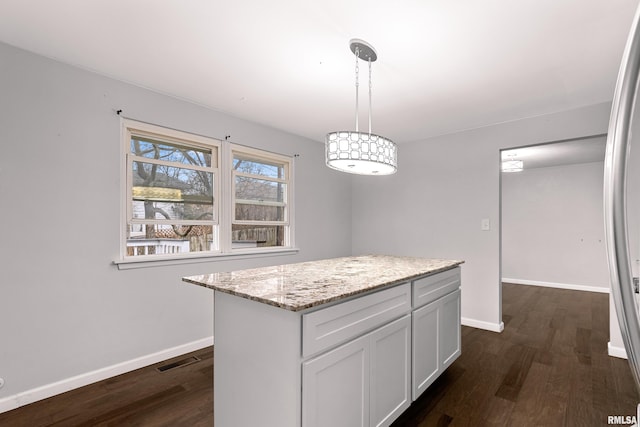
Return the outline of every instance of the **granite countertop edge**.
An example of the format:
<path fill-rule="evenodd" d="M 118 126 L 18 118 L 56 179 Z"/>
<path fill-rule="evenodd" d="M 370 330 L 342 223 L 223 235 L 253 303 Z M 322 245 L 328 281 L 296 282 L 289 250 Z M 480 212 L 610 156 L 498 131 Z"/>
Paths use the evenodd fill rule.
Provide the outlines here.
<path fill-rule="evenodd" d="M 460 266 L 465 261 L 408 257 L 376 256 L 369 256 L 347 257 L 260 268 L 221 273 L 183 277 L 183 281 L 189 283 L 290 311 L 297 312 L 346 299 L 357 295 L 364 294 L 449 270 Z M 414 263 L 437 263 L 438 267 L 429 267 L 388 280 L 373 281 L 373 284 L 351 284 L 338 292 L 327 295 L 321 291 L 342 286 L 330 284 L 318 287 L 318 295 L 312 292 L 310 296 L 307 289 L 299 290 L 294 286 L 290 288 L 281 284 L 279 291 L 268 295 L 263 295 L 264 289 L 260 287 L 252 288 L 254 284 L 264 280 L 267 275 L 275 281 L 287 281 L 287 272 L 273 272 L 274 269 L 287 268 L 299 269 L 307 266 L 322 265 L 322 263 L 340 263 L 340 265 L 349 267 L 351 263 L 378 263 L 383 266 L 385 262 L 402 263 L 404 259 Z M 325 271 L 327 277 L 320 277 L 319 281 L 326 280 L 331 281 L 331 273 Z M 299 293 L 303 301 L 295 300 Z M 241 277 L 233 278 L 233 274 L 237 274 Z M 339 273 L 335 276 L 340 277 Z"/>

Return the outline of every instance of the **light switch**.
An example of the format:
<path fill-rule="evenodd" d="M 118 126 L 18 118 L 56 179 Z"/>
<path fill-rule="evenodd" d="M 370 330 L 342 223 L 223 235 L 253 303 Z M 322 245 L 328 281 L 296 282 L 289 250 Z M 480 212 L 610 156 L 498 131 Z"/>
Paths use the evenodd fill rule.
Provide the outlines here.
<path fill-rule="evenodd" d="M 484 231 L 489 231 L 490 229 L 490 220 L 489 218 L 485 218 L 481 220 L 481 230 Z"/>

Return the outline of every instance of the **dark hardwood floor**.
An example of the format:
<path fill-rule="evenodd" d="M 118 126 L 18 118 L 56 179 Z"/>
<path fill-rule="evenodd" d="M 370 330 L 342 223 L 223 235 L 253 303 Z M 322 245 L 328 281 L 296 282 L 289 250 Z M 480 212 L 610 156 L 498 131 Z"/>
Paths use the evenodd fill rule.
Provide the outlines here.
<path fill-rule="evenodd" d="M 503 288 L 503 318 L 506 330 L 499 334 L 464 326 L 462 332 L 462 356 L 394 423 L 394 427 L 407 426 L 607 426 L 609 415 L 635 415 L 636 404 L 640 401 L 626 360 L 609 357 L 607 353 L 608 329 L 608 295 L 539 287 L 505 284 Z M 213 351 L 209 348 L 62 394 L 0 415 L 0 426 L 213 426 Z M 200 361 L 161 372 L 157 368 L 195 355 Z"/>
<path fill-rule="evenodd" d="M 211 347 L 140 369 L 77 389 L 0 414 L 0 427 L 79 426 L 213 426 L 213 349 Z M 198 357 L 199 361 L 177 367 L 161 372 L 158 369 L 190 357 Z"/>
<path fill-rule="evenodd" d="M 609 415 L 636 415 L 636 404 L 640 401 L 627 360 L 607 356 L 609 306 L 607 294 L 508 284 L 503 284 L 503 320 L 506 328 L 500 334 L 472 328 L 462 327 L 462 353 L 458 360 L 394 423 L 394 427 L 405 426 L 607 426 Z"/>

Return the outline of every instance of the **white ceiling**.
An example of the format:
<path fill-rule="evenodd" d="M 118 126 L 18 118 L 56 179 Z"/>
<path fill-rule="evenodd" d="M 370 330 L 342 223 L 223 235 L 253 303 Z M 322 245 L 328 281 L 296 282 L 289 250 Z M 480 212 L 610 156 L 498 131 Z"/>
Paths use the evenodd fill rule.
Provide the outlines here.
<path fill-rule="evenodd" d="M 97 72 L 322 142 L 326 132 L 354 128 L 354 57 L 348 48 L 350 38 L 364 39 L 375 47 L 380 58 L 373 65 L 373 131 L 399 143 L 421 140 L 428 137 L 611 100 L 621 55 L 638 0 L 397 0 L 393 1 L 355 0 L 187 0 L 2 0 L 0 10 L 0 41 Z M 361 89 L 361 124 L 366 122 L 366 80 Z"/>

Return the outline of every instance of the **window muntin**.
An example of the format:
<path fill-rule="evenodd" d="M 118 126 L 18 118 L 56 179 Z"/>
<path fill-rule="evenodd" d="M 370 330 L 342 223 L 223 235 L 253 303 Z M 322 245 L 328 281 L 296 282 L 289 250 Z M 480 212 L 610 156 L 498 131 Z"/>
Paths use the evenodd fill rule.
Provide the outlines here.
<path fill-rule="evenodd" d="M 242 153 L 234 152 L 233 169 L 237 172 L 252 175 L 263 176 L 273 178 L 279 178 L 286 179 L 286 163 L 271 161 L 267 159 L 259 160 Z"/>
<path fill-rule="evenodd" d="M 126 256 L 131 257 L 143 255 L 173 255 L 211 251 L 217 247 L 218 238 L 217 227 L 204 225 L 172 225 L 148 223 L 150 224 L 131 224 L 127 230 L 130 237 L 127 241 L 126 252 Z M 147 230 L 153 230 L 153 237 L 147 238 Z"/>
<path fill-rule="evenodd" d="M 214 219 L 214 200 L 213 196 L 214 180 L 214 173 L 209 171 L 179 168 L 163 164 L 141 162 L 134 156 L 131 162 L 133 219 L 155 219 L 200 220 L 204 219 L 209 220 Z"/>
<path fill-rule="evenodd" d="M 281 226 L 260 224 L 256 225 L 238 224 L 232 224 L 232 248 L 235 250 L 243 249 L 244 250 L 255 248 L 282 247 L 286 241 L 286 230 L 285 226 Z"/>
<path fill-rule="evenodd" d="M 138 135 L 133 135 L 131 139 L 131 144 L 130 151 L 137 156 L 152 159 L 168 161 L 174 163 L 179 163 L 204 167 L 217 167 L 217 157 L 212 155 L 212 148 L 201 148 L 177 142 L 169 142 Z"/>
<path fill-rule="evenodd" d="M 287 186 L 286 181 L 273 181 L 235 175 L 235 212 L 234 219 L 237 221 L 273 221 L 282 222 L 286 221 L 285 215 L 286 209 Z"/>
<path fill-rule="evenodd" d="M 248 221 L 258 221 L 266 223 L 275 222 L 279 223 L 284 221 L 284 206 L 270 206 L 266 204 L 260 204 L 242 203 L 236 202 L 235 209 L 235 219 L 236 223 L 240 223 Z"/>

